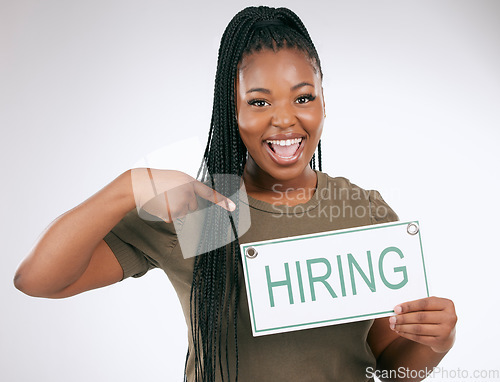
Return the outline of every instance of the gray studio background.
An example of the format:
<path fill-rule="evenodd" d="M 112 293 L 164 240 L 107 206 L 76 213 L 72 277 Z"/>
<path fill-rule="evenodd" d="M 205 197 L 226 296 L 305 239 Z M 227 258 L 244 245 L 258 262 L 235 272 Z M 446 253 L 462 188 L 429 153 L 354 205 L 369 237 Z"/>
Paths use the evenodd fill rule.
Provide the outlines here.
<path fill-rule="evenodd" d="M 162 271 L 155 270 L 139 278 L 63 300 L 34 299 L 16 291 L 12 283 L 13 273 L 45 227 L 59 215 L 79 204 L 149 153 L 189 137 L 207 138 L 218 44 L 224 28 L 235 13 L 252 2 L 244 1 L 130 1 L 4 0 L 0 2 L 0 145 L 2 218 L 0 224 L 3 264 L 0 270 L 0 380 L 7 382 L 182 381 L 187 331 L 176 295 Z M 332 176 L 344 176 L 366 189 L 378 189 L 402 219 L 420 219 L 431 294 L 454 299 L 459 317 L 457 342 L 440 366 L 452 370 L 500 369 L 497 347 L 500 337 L 498 329 L 499 205 L 500 1 L 395 0 L 391 1 L 268 1 L 268 5 L 285 5 L 297 12 L 308 28 L 322 58 L 327 117 L 323 139 L 324 170 Z M 194 158 L 197 163 L 203 154 L 186 147 L 180 153 L 178 163 Z"/>

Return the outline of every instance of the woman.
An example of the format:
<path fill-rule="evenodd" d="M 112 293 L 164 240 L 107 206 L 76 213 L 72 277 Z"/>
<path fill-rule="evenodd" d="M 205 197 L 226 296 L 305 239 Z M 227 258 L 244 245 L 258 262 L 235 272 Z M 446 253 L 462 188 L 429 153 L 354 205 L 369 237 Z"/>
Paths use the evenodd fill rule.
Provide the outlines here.
<path fill-rule="evenodd" d="M 174 170 L 135 169 L 122 174 L 100 191 L 53 222 L 18 269 L 15 278 L 16 287 L 31 296 L 61 298 L 115 283 L 129 276 L 140 277 L 153 267 L 162 267 L 176 289 L 189 327 L 189 348 L 186 363 L 187 381 L 241 380 L 246 381 L 351 381 L 371 380 L 376 369 L 387 380 L 396 379 L 392 372 L 402 367 L 415 372 L 431 370 L 453 345 L 456 316 L 452 301 L 434 297 L 400 304 L 395 309 L 397 316 L 254 338 L 251 334 L 246 296 L 240 277 L 239 243 L 352 227 L 396 220 L 397 216 L 375 191 L 365 192 L 343 178 L 332 178 L 321 171 L 321 135 L 325 114 L 320 59 L 304 25 L 294 13 L 285 8 L 249 7 L 237 14 L 229 24 L 222 38 L 217 68 L 212 119 L 200 182 Z M 182 222 L 187 212 L 196 210 L 206 199 L 223 207 L 209 210 L 200 238 L 202 256 L 184 259 L 174 222 Z M 238 198 L 239 183 L 223 176 L 215 188 L 213 181 L 218 174 L 232 174 L 244 180 L 252 225 L 247 232 L 237 232 L 239 213 L 244 202 Z M 320 206 L 337 206 L 341 203 L 365 211 L 363 215 L 344 214 L 334 219 L 319 215 Z M 211 245 L 231 228 L 235 239 L 228 246 Z M 324 190 L 345 190 L 344 196 L 324 198 Z M 231 227 L 220 226 L 219 222 L 229 213 Z M 354 193 L 366 195 L 362 200 L 348 197 Z M 399 378 L 410 381 L 404 373 Z M 426 375 L 418 373 L 417 381 Z M 315 170 L 316 160 L 320 171 Z"/>

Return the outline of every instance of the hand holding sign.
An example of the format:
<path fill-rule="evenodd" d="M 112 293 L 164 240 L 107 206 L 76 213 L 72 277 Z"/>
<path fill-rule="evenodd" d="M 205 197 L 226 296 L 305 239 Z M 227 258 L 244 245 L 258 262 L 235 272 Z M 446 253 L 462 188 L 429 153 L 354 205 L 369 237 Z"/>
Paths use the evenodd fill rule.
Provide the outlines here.
<path fill-rule="evenodd" d="M 448 299 L 435 297 L 430 297 L 412 301 L 397 305 L 394 310 L 396 315 L 389 318 L 390 328 L 402 337 L 406 338 L 430 347 L 434 352 L 441 353 L 447 352 L 453 345 L 455 338 L 455 326 L 457 321 L 457 317 L 454 305 L 452 301 Z"/>

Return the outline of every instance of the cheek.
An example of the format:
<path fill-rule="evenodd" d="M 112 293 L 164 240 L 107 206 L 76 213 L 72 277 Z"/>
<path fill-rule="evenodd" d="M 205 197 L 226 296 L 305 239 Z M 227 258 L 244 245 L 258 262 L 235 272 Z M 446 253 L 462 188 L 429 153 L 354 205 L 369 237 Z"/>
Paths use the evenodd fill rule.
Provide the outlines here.
<path fill-rule="evenodd" d="M 240 136 L 247 150 L 251 150 L 252 146 L 255 145 L 256 138 L 256 134 L 255 127 L 251 124 L 251 120 L 239 119 L 238 122 L 238 127 Z"/>
<path fill-rule="evenodd" d="M 303 127 L 312 137 L 317 134 L 321 134 L 323 123 L 323 113 L 321 109 L 320 111 L 311 113 L 312 112 L 307 112 L 299 113 L 297 116 L 300 120 Z"/>
<path fill-rule="evenodd" d="M 245 113 L 244 111 L 240 111 L 238 115 L 238 126 L 240 135 L 246 144 L 244 137 L 245 138 L 257 138 L 261 137 L 264 132 L 267 125 L 265 122 L 267 118 L 264 113 Z"/>
<path fill-rule="evenodd" d="M 243 143 L 247 149 L 248 151 L 249 146 L 249 142 L 248 135 L 246 129 L 242 129 L 240 125 L 239 126 L 239 134 L 241 139 Z"/>

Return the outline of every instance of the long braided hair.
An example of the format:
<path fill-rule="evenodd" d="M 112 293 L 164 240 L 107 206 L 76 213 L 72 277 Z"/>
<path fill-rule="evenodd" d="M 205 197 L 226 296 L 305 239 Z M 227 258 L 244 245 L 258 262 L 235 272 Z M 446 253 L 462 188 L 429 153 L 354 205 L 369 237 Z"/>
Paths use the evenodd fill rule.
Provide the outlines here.
<path fill-rule="evenodd" d="M 319 58 L 313 43 L 303 23 L 295 13 L 286 8 L 273 8 L 261 6 L 245 8 L 233 17 L 223 34 L 219 50 L 214 93 L 213 108 L 208 140 L 204 154 L 204 161 L 198 173 L 200 180 L 208 183 L 223 195 L 237 195 L 240 184 L 225 176 L 216 186 L 213 181 L 216 174 L 233 174 L 238 178 L 242 177 L 247 155 L 247 151 L 240 137 L 237 123 L 235 87 L 239 63 L 244 55 L 267 49 L 276 51 L 284 48 L 297 49 L 304 52 L 316 70 L 322 75 Z M 238 331 L 237 322 L 240 282 L 239 272 L 240 262 L 239 242 L 234 219 L 230 217 L 230 228 L 220 224 L 226 211 L 218 208 L 207 215 L 200 243 L 208 247 L 221 235 L 225 235 L 231 227 L 234 234 L 233 240 L 229 245 L 204 252 L 195 258 L 190 300 L 191 335 L 194 347 L 189 350 L 186 360 L 186 371 L 189 358 L 193 356 L 195 381 L 212 382 L 216 380 L 229 381 L 238 379 Z M 320 142 L 318 148 L 318 168 L 322 170 Z M 316 169 L 316 154 L 310 161 L 311 168 Z M 233 215 L 237 221 L 238 210 Z"/>

